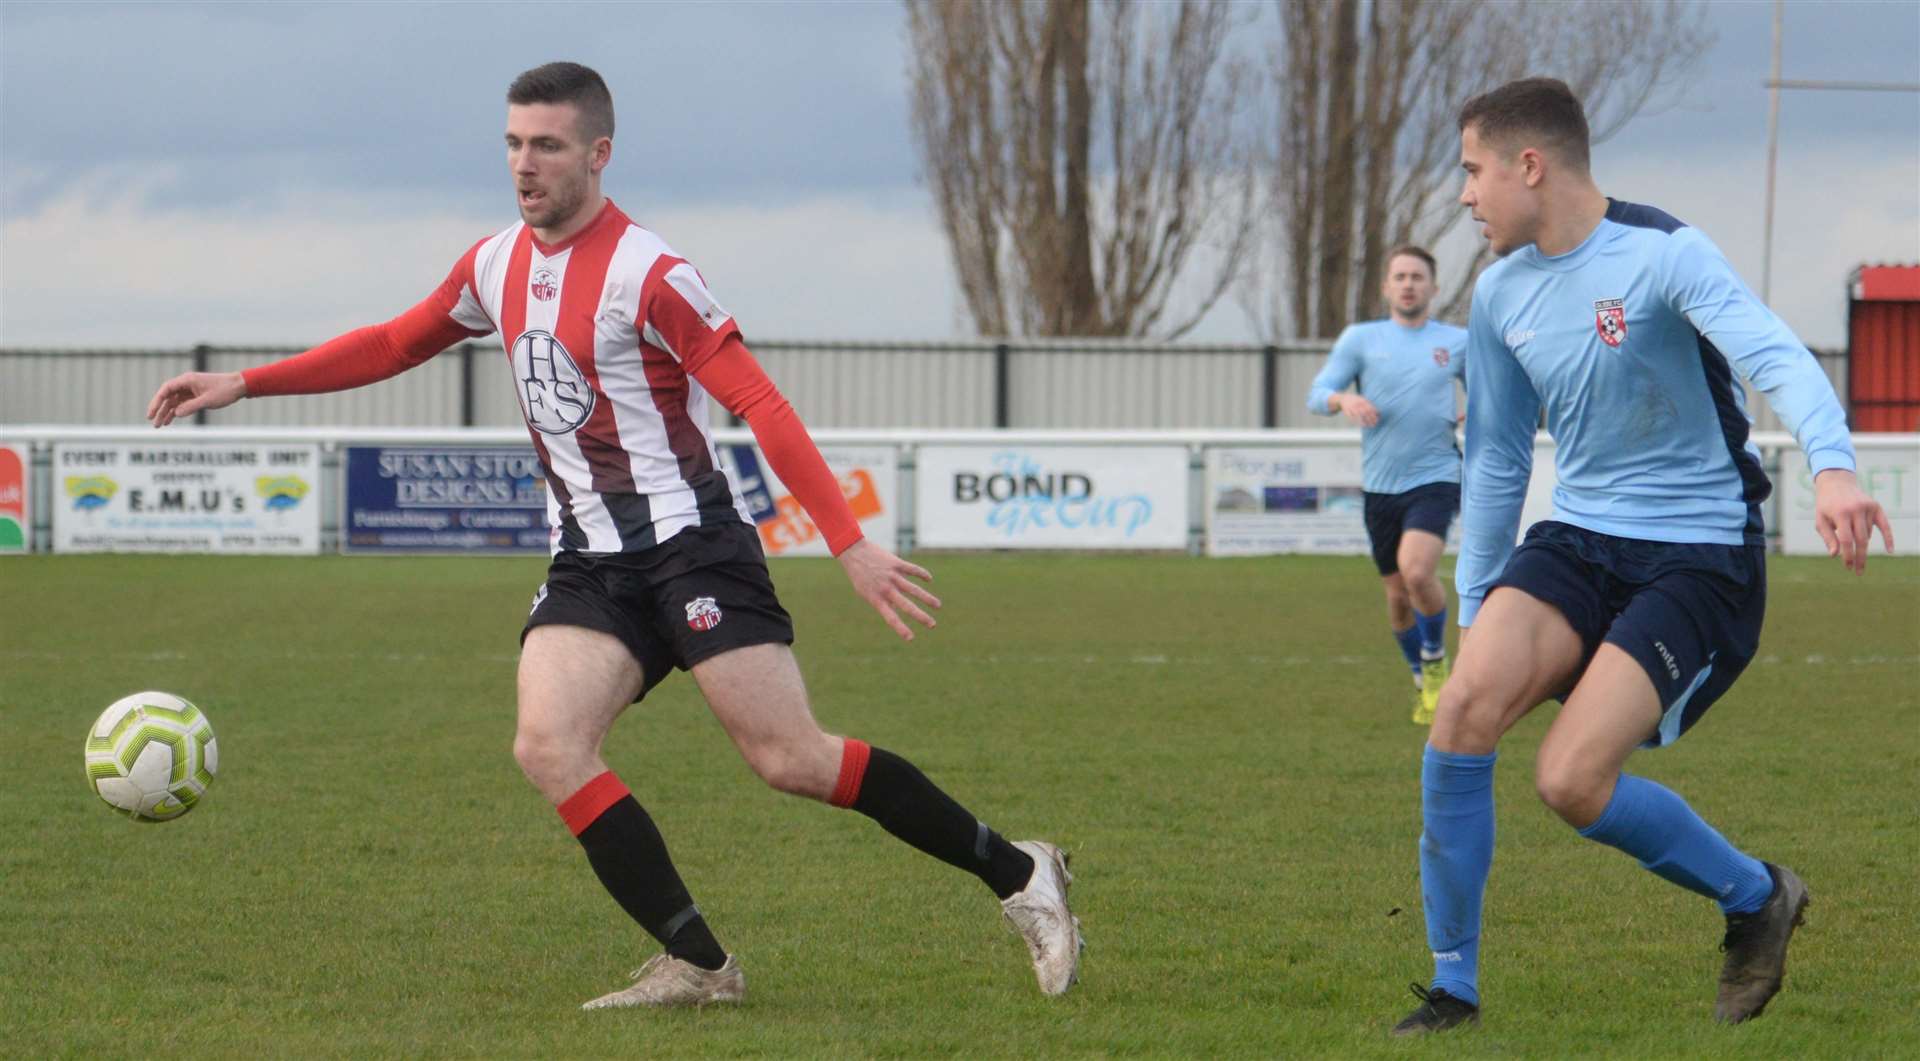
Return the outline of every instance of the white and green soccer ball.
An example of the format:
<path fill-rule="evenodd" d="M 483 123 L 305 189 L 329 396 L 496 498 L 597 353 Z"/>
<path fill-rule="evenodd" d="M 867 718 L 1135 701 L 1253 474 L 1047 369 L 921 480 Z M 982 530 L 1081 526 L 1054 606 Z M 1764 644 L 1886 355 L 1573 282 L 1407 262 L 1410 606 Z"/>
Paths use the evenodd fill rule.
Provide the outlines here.
<path fill-rule="evenodd" d="M 207 717 L 189 701 L 167 693 L 148 691 L 127 696 L 111 704 L 95 722 L 85 744 L 85 766 L 89 783 L 98 796 L 116 810 L 138 821 L 167 821 L 184 815 L 200 801 L 215 775 L 218 760 L 216 740 Z"/>

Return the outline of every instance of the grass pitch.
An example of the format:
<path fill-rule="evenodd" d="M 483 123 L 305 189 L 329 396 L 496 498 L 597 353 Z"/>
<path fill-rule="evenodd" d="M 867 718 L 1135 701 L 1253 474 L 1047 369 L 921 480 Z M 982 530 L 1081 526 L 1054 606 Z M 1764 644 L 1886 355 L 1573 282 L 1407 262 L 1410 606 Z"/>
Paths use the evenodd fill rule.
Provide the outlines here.
<path fill-rule="evenodd" d="M 1797 868 L 1815 893 L 1782 993 L 1762 1020 L 1733 1029 L 1710 1023 L 1721 921 L 1714 908 L 1575 835 L 1532 797 L 1530 763 L 1553 706 L 1522 722 L 1501 748 L 1498 842 L 1483 945 L 1485 1026 L 1433 1045 L 1385 1038 L 1428 973 L 1417 878 L 1419 731 L 1405 720 L 1411 696 L 1365 559 L 927 556 L 947 607 L 938 630 L 900 645 L 853 595 L 830 561 L 779 561 L 774 575 L 800 629 L 799 653 L 822 724 L 901 752 L 1009 837 L 1048 837 L 1074 852 L 1075 904 L 1089 939 L 1080 988 L 1062 1000 L 1039 997 L 1022 948 L 979 883 L 895 842 L 864 818 L 765 791 L 679 676 L 617 725 L 606 754 L 658 821 L 697 899 L 750 978 L 746 1006 L 707 1013 L 578 1012 L 655 949 L 602 891 L 564 825 L 519 775 L 510 753 L 516 632 L 543 570 L 540 560 L 36 557 L 0 561 L 0 768 L 7 812 L 0 833 L 0 1053 L 22 1056 L 1336 1056 L 1892 1056 L 1913 1050 L 1920 965 L 1920 562 L 1878 558 L 1859 580 L 1830 561 L 1776 559 L 1762 656 L 1693 734 L 1629 767 L 1674 787 L 1741 846 Z M 93 799 L 81 774 L 83 734 L 102 706 L 144 687 L 182 693 L 207 710 L 220 740 L 221 772 L 202 806 L 177 823 L 132 825 Z"/>

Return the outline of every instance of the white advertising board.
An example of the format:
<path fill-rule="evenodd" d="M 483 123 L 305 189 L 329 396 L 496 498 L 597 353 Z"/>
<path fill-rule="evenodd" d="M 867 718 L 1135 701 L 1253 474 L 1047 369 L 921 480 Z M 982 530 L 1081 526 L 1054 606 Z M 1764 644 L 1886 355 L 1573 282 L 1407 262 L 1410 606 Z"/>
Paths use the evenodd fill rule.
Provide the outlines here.
<path fill-rule="evenodd" d="M 316 445 L 198 442 L 146 445 L 104 442 L 56 444 L 52 459 L 53 549 L 59 552 L 162 552 L 311 554 L 319 552 L 319 449 Z"/>
<path fill-rule="evenodd" d="M 1207 554 L 1217 556 L 1258 555 L 1286 553 L 1367 554 L 1369 547 L 1363 516 L 1361 451 L 1357 446 L 1329 447 L 1216 448 L 1208 451 L 1205 501 Z"/>
<path fill-rule="evenodd" d="M 1208 454 L 1205 505 L 1208 555 L 1225 556 L 1291 553 L 1365 555 L 1371 550 L 1364 522 L 1364 492 L 1360 448 L 1353 446 L 1277 446 L 1209 449 Z M 1528 494 L 1528 514 L 1521 528 L 1550 513 L 1553 478 L 1551 445 L 1536 450 L 1535 475 Z M 1446 549 L 1457 551 L 1461 523 L 1457 519 L 1450 525 Z"/>
<path fill-rule="evenodd" d="M 1882 505 L 1889 518 L 1897 547 L 1909 551 L 1920 544 L 1920 445 L 1911 442 L 1889 445 L 1872 444 L 1869 436 L 1856 436 L 1856 474 L 1860 487 Z M 1785 554 L 1824 555 L 1828 552 L 1814 525 L 1815 492 L 1806 457 L 1796 445 L 1781 452 L 1781 466 L 1776 487 L 1780 492 L 1781 550 Z M 1884 544 L 1877 529 L 1873 532 L 1873 555 L 1883 555 Z"/>
<path fill-rule="evenodd" d="M 1184 549 L 1187 544 L 1188 451 L 1185 446 L 1125 445 L 927 445 L 918 450 L 916 484 L 917 541 L 920 546 L 932 548 L 1095 549 Z"/>
<path fill-rule="evenodd" d="M 824 537 L 757 448 L 749 445 L 718 446 L 722 469 L 749 506 L 767 556 L 830 556 Z M 840 487 L 865 536 L 891 551 L 897 548 L 899 516 L 898 465 L 892 446 L 850 446 L 822 445 L 819 450 L 829 468 L 839 479 Z"/>

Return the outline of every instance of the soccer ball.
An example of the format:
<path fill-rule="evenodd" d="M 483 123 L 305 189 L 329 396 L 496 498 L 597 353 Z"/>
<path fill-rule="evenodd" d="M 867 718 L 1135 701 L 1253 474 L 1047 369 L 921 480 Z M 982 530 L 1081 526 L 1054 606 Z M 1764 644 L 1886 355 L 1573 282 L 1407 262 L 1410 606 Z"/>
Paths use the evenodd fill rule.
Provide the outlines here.
<path fill-rule="evenodd" d="M 167 693 L 148 691 L 127 696 L 108 706 L 95 723 L 85 743 L 85 769 L 90 786 L 99 797 L 116 810 L 138 821 L 167 821 L 184 815 L 201 800 L 217 769 L 217 745 L 208 718 L 187 700 Z"/>

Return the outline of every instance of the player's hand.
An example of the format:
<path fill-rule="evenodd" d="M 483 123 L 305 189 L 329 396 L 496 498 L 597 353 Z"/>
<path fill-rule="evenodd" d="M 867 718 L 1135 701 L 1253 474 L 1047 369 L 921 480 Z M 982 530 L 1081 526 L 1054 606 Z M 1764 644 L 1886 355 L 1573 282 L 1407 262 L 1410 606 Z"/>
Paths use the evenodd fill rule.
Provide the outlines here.
<path fill-rule="evenodd" d="M 1353 423 L 1363 428 L 1372 428 L 1378 424 L 1380 418 L 1376 407 L 1366 398 L 1358 394 L 1348 393 L 1340 396 L 1340 411 Z"/>
<path fill-rule="evenodd" d="M 1835 468 L 1816 474 L 1815 528 L 1828 548 L 1829 556 L 1840 556 L 1847 568 L 1858 574 L 1865 572 L 1873 526 L 1880 529 L 1886 552 L 1892 554 L 1894 547 L 1891 525 L 1881 505 L 1859 488 L 1853 471 Z"/>
<path fill-rule="evenodd" d="M 246 385 L 240 372 L 223 373 L 191 372 L 174 377 L 163 383 L 152 398 L 146 411 L 146 418 L 157 428 L 166 426 L 179 417 L 205 410 L 224 408 L 246 396 Z"/>
<path fill-rule="evenodd" d="M 936 625 L 935 620 L 918 605 L 923 604 L 932 609 L 939 609 L 942 603 L 936 596 L 913 580 L 932 581 L 930 572 L 898 557 L 864 537 L 837 557 L 859 596 L 876 609 L 890 627 L 904 640 L 913 641 L 914 633 L 902 619 L 903 615 L 930 629 Z"/>

